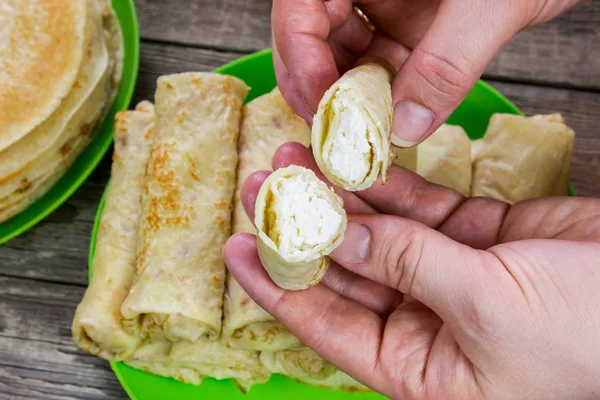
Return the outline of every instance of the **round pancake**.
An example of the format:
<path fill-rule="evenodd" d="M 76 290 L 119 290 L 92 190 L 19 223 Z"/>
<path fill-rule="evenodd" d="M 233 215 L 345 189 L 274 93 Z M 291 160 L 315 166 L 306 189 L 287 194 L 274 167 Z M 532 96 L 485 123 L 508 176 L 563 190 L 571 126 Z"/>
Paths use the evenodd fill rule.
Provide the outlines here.
<path fill-rule="evenodd" d="M 102 17 L 99 6 L 95 1 L 90 1 L 88 32 L 88 37 L 85 57 L 72 89 L 52 115 L 19 141 L 0 153 L 0 184 L 16 176 L 53 147 L 60 147 L 60 138 L 72 134 L 69 128 L 73 127 L 72 119 L 77 117 L 83 107 L 104 75 L 109 65 L 109 56 L 106 48 L 104 32 L 102 28 Z M 96 106 L 101 109 L 103 103 L 99 102 Z M 103 100 L 102 96 L 98 100 Z"/>
<path fill-rule="evenodd" d="M 4 149 L 26 135 L 49 116 L 59 105 L 61 101 L 70 91 L 74 83 L 84 55 L 85 27 L 87 20 L 86 1 L 60 0 L 0 0 L 0 150 Z"/>
<path fill-rule="evenodd" d="M 69 122 L 70 134 L 61 136 L 57 144 L 43 154 L 41 159 L 36 161 L 22 173 L 12 178 L 0 186 L 0 222 L 10 218 L 28 207 L 44 195 L 63 175 L 92 140 L 97 130 L 108 113 L 117 94 L 122 71 L 123 53 L 123 41 L 119 21 L 113 9 L 105 7 L 102 11 L 103 17 L 103 32 L 109 56 L 108 66 L 90 96 L 78 111 L 79 117 Z"/>

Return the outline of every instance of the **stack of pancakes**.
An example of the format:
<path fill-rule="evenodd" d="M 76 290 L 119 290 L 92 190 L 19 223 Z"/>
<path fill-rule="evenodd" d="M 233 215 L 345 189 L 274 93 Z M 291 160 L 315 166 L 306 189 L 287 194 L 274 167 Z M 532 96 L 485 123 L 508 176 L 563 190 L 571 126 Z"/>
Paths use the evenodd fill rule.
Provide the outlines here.
<path fill-rule="evenodd" d="M 118 90 L 122 67 L 123 43 L 119 22 L 108 0 L 0 0 L 0 222 L 5 221 L 26 208 L 46 193 L 64 174 L 93 138 L 110 109 Z"/>

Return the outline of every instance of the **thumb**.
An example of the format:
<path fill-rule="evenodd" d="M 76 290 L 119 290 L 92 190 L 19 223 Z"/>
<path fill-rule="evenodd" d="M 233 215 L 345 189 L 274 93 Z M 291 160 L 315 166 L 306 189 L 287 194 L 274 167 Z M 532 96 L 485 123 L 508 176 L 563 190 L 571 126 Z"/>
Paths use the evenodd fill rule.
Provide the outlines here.
<path fill-rule="evenodd" d="M 500 48 L 519 30 L 519 22 L 512 11 L 502 9 L 504 2 L 458 1 L 442 1 L 435 19 L 429 29 L 398 72 L 393 83 L 394 116 L 392 142 L 399 147 L 410 147 L 420 143 L 435 131 L 451 114 L 473 87 Z"/>
<path fill-rule="evenodd" d="M 446 321 L 455 320 L 469 314 L 475 302 L 484 292 L 484 286 L 487 279 L 484 266 L 487 259 L 487 253 L 469 247 L 454 241 L 440 233 L 417 222 L 399 217 L 379 214 L 350 215 L 343 243 L 330 254 L 331 258 L 345 268 L 374 281 L 384 284 L 411 296 L 433 310 Z"/>

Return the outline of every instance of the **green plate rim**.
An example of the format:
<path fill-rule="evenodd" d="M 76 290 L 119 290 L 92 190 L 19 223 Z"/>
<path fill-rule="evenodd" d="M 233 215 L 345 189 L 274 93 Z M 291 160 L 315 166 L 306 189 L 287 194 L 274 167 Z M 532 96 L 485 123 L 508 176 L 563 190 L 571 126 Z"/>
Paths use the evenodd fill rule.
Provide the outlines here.
<path fill-rule="evenodd" d="M 108 181 L 98 205 L 90 241 L 90 247 L 88 259 L 88 275 L 91 280 L 93 257 L 96 241 L 99 223 L 105 203 L 105 198 L 109 182 Z M 492 86 L 482 80 L 480 80 L 475 84 L 496 97 L 516 114 L 521 115 L 525 115 L 519 108 Z M 212 71 L 220 74 L 224 70 L 246 62 L 250 60 L 272 54 L 272 50 L 269 48 L 248 55 L 232 61 Z M 140 400 L 133 391 L 123 376 L 122 371 L 118 368 L 121 362 L 110 362 L 110 366 L 121 385 L 129 397 L 133 400 Z M 575 192 L 569 182 L 569 195 L 575 196 Z"/>
<path fill-rule="evenodd" d="M 123 66 L 120 87 L 112 107 L 96 136 L 77 158 L 65 174 L 46 194 L 20 213 L 6 221 L 0 223 L 0 230 L 4 227 L 9 227 L 5 234 L 0 233 L 0 245 L 32 228 L 54 211 L 75 193 L 99 164 L 109 149 L 113 141 L 114 125 L 114 117 L 117 112 L 128 108 L 134 93 L 139 69 L 140 47 L 139 28 L 136 10 L 133 0 L 112 0 L 113 7 L 118 17 L 123 34 L 124 51 L 123 56 Z M 81 169 L 80 173 L 74 178 L 68 175 L 71 170 Z M 54 188 L 67 184 L 67 189 L 57 194 Z M 50 203 L 40 209 L 35 208 L 46 202 Z M 13 223 L 18 226 L 12 228 Z"/>

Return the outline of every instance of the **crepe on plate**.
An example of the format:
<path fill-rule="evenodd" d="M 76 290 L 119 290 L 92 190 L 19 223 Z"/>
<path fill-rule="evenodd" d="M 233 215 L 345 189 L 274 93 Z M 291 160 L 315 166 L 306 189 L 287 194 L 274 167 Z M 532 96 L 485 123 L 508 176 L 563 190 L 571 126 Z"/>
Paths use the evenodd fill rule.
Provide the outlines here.
<path fill-rule="evenodd" d="M 202 338 L 216 341 L 221 330 L 222 308 L 226 271 L 221 250 L 230 233 L 231 213 L 237 161 L 237 145 L 242 104 L 249 90 L 243 81 L 231 76 L 208 73 L 184 73 L 159 77 L 155 99 L 156 115 L 154 140 L 146 171 L 142 202 L 142 211 L 138 240 L 136 271 L 130 291 L 121 308 L 127 330 L 141 338 L 165 338 L 173 341 L 184 340 L 194 342 Z"/>
<path fill-rule="evenodd" d="M 232 233 L 248 232 L 256 234 L 256 229 L 246 213 L 240 197 L 242 185 L 249 175 L 258 170 L 271 170 L 271 161 L 276 150 L 283 144 L 291 141 L 300 143 L 306 146 L 310 145 L 310 129 L 305 121 L 293 112 L 276 87 L 270 92 L 251 101 L 244 106 L 238 148 L 239 158 L 237 172 L 237 182 L 234 203 Z M 240 286 L 230 273 L 228 274 L 223 313 L 223 338 L 233 347 L 257 350 L 280 350 L 300 346 L 299 340 L 285 328 L 282 324 L 256 304 Z"/>
<path fill-rule="evenodd" d="M 258 231 L 257 238 L 258 254 L 265 269 L 276 285 L 287 290 L 302 290 L 318 284 L 328 269 L 330 260 L 328 256 L 343 240 L 347 221 L 342 199 L 310 170 L 296 165 L 292 165 L 273 172 L 263 183 L 256 198 L 255 213 L 255 225 Z"/>
<path fill-rule="evenodd" d="M 448 125 L 444 124 L 422 143 L 416 147 L 418 151 L 417 165 L 416 172 L 431 182 L 442 185 L 457 191 L 467 197 L 470 196 L 472 180 L 471 141 L 464 129 L 459 126 Z"/>
<path fill-rule="evenodd" d="M 137 105 L 135 111 L 122 111 L 117 114 L 115 120 L 115 141 L 110 185 L 108 187 L 96 239 L 95 251 L 92 266 L 93 275 L 83 298 L 76 311 L 72 327 L 73 336 L 78 346 L 87 352 L 112 361 L 123 360 L 132 353 L 140 343 L 140 339 L 126 331 L 121 324 L 120 308 L 129 290 L 134 275 L 138 226 L 141 213 L 140 199 L 142 190 L 144 173 L 150 150 L 150 144 L 154 122 L 154 105 L 145 101 Z"/>
<path fill-rule="evenodd" d="M 513 204 L 523 200 L 546 196 L 563 196 L 568 194 L 568 183 L 570 172 L 573 144 L 575 136 L 574 131 L 564 124 L 563 118 L 558 114 L 527 117 L 505 114 L 494 114 L 483 139 L 475 153 L 472 196 L 483 196 L 498 199 Z"/>
<path fill-rule="evenodd" d="M 12 140 L 0 153 L 0 221 L 6 220 L 29 206 L 47 192 L 64 174 L 93 138 L 101 121 L 105 118 L 116 95 L 122 68 L 122 39 L 119 22 L 111 7 L 104 1 L 89 0 L 75 3 L 85 6 L 85 14 L 82 19 L 85 23 L 82 38 L 82 49 L 84 53 L 75 74 L 71 89 L 62 96 L 61 100 L 45 119 L 30 119 L 38 122 L 27 132 L 21 129 L 17 140 Z M 7 138 L 14 126 L 10 125 L 0 133 L 0 138 Z M 40 92 L 52 86 L 50 82 L 41 82 Z M 30 5 L 35 9 L 36 3 Z"/>
<path fill-rule="evenodd" d="M 313 123 L 311 142 L 314 156 L 319 168 L 331 183 L 350 191 L 356 191 L 369 188 L 380 175 L 382 183 L 386 182 L 387 170 L 392 160 L 390 135 L 393 114 L 391 88 L 392 73 L 391 68 L 378 60 L 364 59 L 361 64 L 347 72 L 327 90 L 319 104 Z"/>
<path fill-rule="evenodd" d="M 260 361 L 258 352 L 231 348 L 221 342 L 212 342 L 200 340 L 195 343 L 191 343 L 183 341 L 175 343 L 164 341 L 146 341 L 124 362 L 128 365 L 147 372 L 176 379 L 189 384 L 199 385 L 205 377 L 211 377 L 219 380 L 232 378 L 243 391 L 248 391 L 253 384 L 268 382 L 271 374 Z"/>
<path fill-rule="evenodd" d="M 325 360 L 309 348 L 301 348 L 275 352 L 261 352 L 260 356 L 260 360 L 269 371 L 283 375 L 295 380 L 315 386 L 324 388 L 354 392 L 359 391 L 370 391 L 370 389 L 355 380 Z"/>

